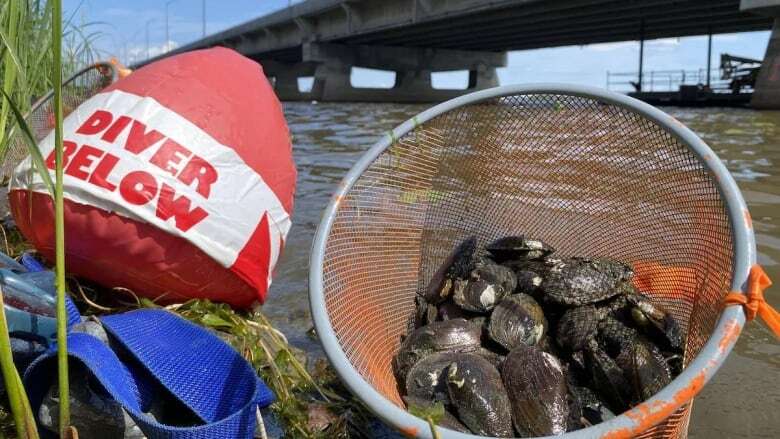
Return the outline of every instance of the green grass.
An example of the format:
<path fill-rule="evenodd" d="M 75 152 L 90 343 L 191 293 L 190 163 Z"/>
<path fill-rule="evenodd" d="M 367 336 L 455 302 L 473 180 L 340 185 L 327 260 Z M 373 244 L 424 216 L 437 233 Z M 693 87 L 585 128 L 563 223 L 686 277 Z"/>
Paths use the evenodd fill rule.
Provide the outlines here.
<path fill-rule="evenodd" d="M 33 102 L 53 88 L 53 78 L 51 74 L 55 60 L 51 48 L 52 42 L 52 6 L 50 1 L 32 0 L 0 0 L 0 90 L 11 99 L 0 99 L 0 158 L 5 150 L 11 137 L 10 132 L 18 124 L 14 114 L 14 107 L 20 114 L 26 114 Z M 65 17 L 61 32 L 64 45 L 62 52 L 61 70 L 64 77 L 68 77 L 78 69 L 95 61 L 96 53 L 93 47 L 94 41 L 100 36 L 99 32 L 89 32 L 96 24 L 74 22 L 75 10 L 71 16 Z"/>
<path fill-rule="evenodd" d="M 62 61 L 62 7 L 61 0 L 53 0 L 51 4 L 52 12 L 52 42 L 53 62 L 51 68 L 51 77 L 54 93 L 53 100 L 55 127 L 55 173 L 56 177 L 54 194 L 55 206 L 55 270 L 57 337 L 58 382 L 59 386 L 59 422 L 60 436 L 64 438 L 69 436 L 71 431 L 67 339 L 67 323 L 65 269 L 65 259 L 63 171 L 64 166 L 63 135 L 63 111 L 62 84 L 63 80 Z M 49 174 L 44 168 L 42 174 Z M 31 146 L 31 152 L 35 151 L 35 147 Z"/>

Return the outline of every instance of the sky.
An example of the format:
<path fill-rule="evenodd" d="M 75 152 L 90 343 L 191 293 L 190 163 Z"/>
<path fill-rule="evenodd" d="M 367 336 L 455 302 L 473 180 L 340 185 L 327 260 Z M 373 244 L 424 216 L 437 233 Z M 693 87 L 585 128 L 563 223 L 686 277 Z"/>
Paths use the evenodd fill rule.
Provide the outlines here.
<path fill-rule="evenodd" d="M 200 38 L 203 31 L 203 0 L 63 0 L 64 16 L 71 16 L 74 23 L 85 23 L 100 35 L 95 45 L 105 57 L 115 56 L 128 64 L 146 57 L 148 28 L 148 52 L 151 56 Z M 636 72 L 638 65 L 639 43 L 635 41 L 510 52 L 507 67 L 497 70 L 501 85 L 540 82 L 560 82 L 605 87 L 607 83 L 607 72 Z M 662 89 L 670 76 L 660 71 L 679 70 L 695 71 L 706 67 L 707 37 L 699 36 L 646 41 L 645 46 L 644 69 L 646 73 L 654 71 L 655 89 Z M 214 33 L 285 7 L 289 0 L 205 0 L 206 34 Z M 722 34 L 713 36 L 712 67 L 718 67 L 721 52 L 757 59 L 763 58 L 769 36 L 769 31 L 734 34 Z M 355 68 L 352 75 L 353 86 L 392 86 L 394 73 Z M 456 88 L 465 86 L 467 79 L 466 72 L 436 73 L 432 77 L 434 88 Z M 613 81 L 625 84 L 611 84 L 610 89 L 625 90 L 627 77 L 618 78 L 613 77 Z M 166 3 L 168 7 L 168 39 L 166 40 Z M 310 82 L 303 78 L 301 86 L 306 88 Z"/>

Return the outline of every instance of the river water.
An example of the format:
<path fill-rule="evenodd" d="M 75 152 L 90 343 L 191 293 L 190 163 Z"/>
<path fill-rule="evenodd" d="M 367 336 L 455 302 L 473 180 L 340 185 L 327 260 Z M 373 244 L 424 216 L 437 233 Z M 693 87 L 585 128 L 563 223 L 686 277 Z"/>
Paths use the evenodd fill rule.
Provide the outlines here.
<path fill-rule="evenodd" d="M 291 342 L 314 356 L 323 355 L 318 342 L 307 334 L 312 325 L 308 302 L 308 258 L 314 233 L 330 196 L 344 175 L 359 158 L 383 133 L 426 108 L 419 105 L 322 103 L 285 103 L 285 111 L 293 136 L 294 154 L 299 174 L 292 229 L 264 310 L 278 327 L 287 334 Z M 665 108 L 668 112 L 695 131 L 722 159 L 737 181 L 750 209 L 756 236 L 760 263 L 779 286 L 766 292 L 767 301 L 780 310 L 780 167 L 780 112 L 761 112 L 744 109 L 693 109 Z M 690 438 L 776 438 L 780 428 L 780 344 L 760 322 L 753 322 L 746 327 L 729 359 L 695 401 L 690 430 Z"/>

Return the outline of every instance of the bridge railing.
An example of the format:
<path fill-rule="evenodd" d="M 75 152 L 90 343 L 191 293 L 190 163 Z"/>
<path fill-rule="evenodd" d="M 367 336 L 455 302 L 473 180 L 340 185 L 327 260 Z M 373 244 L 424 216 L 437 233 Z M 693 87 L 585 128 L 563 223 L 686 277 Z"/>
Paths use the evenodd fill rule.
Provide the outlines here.
<path fill-rule="evenodd" d="M 653 70 L 642 73 L 642 91 L 668 92 L 677 91 L 681 85 L 705 85 L 707 81 L 707 69 L 688 70 L 683 69 L 675 70 Z M 637 90 L 638 72 L 606 72 L 606 88 L 610 90 L 625 92 Z M 713 91 L 729 92 L 729 81 L 720 79 L 720 73 L 718 69 L 712 69 L 710 73 L 710 86 Z"/>

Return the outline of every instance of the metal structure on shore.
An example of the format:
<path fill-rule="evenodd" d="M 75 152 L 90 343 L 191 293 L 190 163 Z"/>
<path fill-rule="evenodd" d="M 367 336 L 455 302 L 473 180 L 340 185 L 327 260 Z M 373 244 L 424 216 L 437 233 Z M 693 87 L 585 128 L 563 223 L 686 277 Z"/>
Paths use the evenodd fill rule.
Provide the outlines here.
<path fill-rule="evenodd" d="M 655 105 L 745 107 L 750 105 L 762 64 L 760 60 L 736 56 L 725 53 L 721 56 L 719 69 L 705 69 L 689 70 L 679 69 L 643 71 L 641 82 L 638 78 L 638 72 L 607 72 L 606 88 L 614 91 L 627 92 L 631 96 Z"/>
<path fill-rule="evenodd" d="M 639 66 L 636 81 L 641 92 L 645 81 L 643 70 L 644 41 L 650 39 L 773 29 L 762 70 L 757 79 L 751 103 L 757 108 L 780 108 L 780 0 L 741 0 L 683 1 L 663 0 L 628 2 L 612 0 L 500 0 L 488 2 L 476 0 L 308 0 L 187 44 L 157 57 L 140 62 L 138 66 L 175 53 L 214 46 L 230 47 L 262 63 L 281 100 L 423 102 L 444 100 L 464 93 L 497 85 L 496 68 L 506 65 L 506 51 L 621 41 L 640 41 Z M 395 71 L 395 82 L 391 88 L 356 88 L 349 82 L 352 66 Z M 468 87 L 462 90 L 445 90 L 432 88 L 431 72 L 465 70 L 469 72 Z M 302 91 L 298 83 L 300 77 L 313 78 L 311 90 Z"/>

